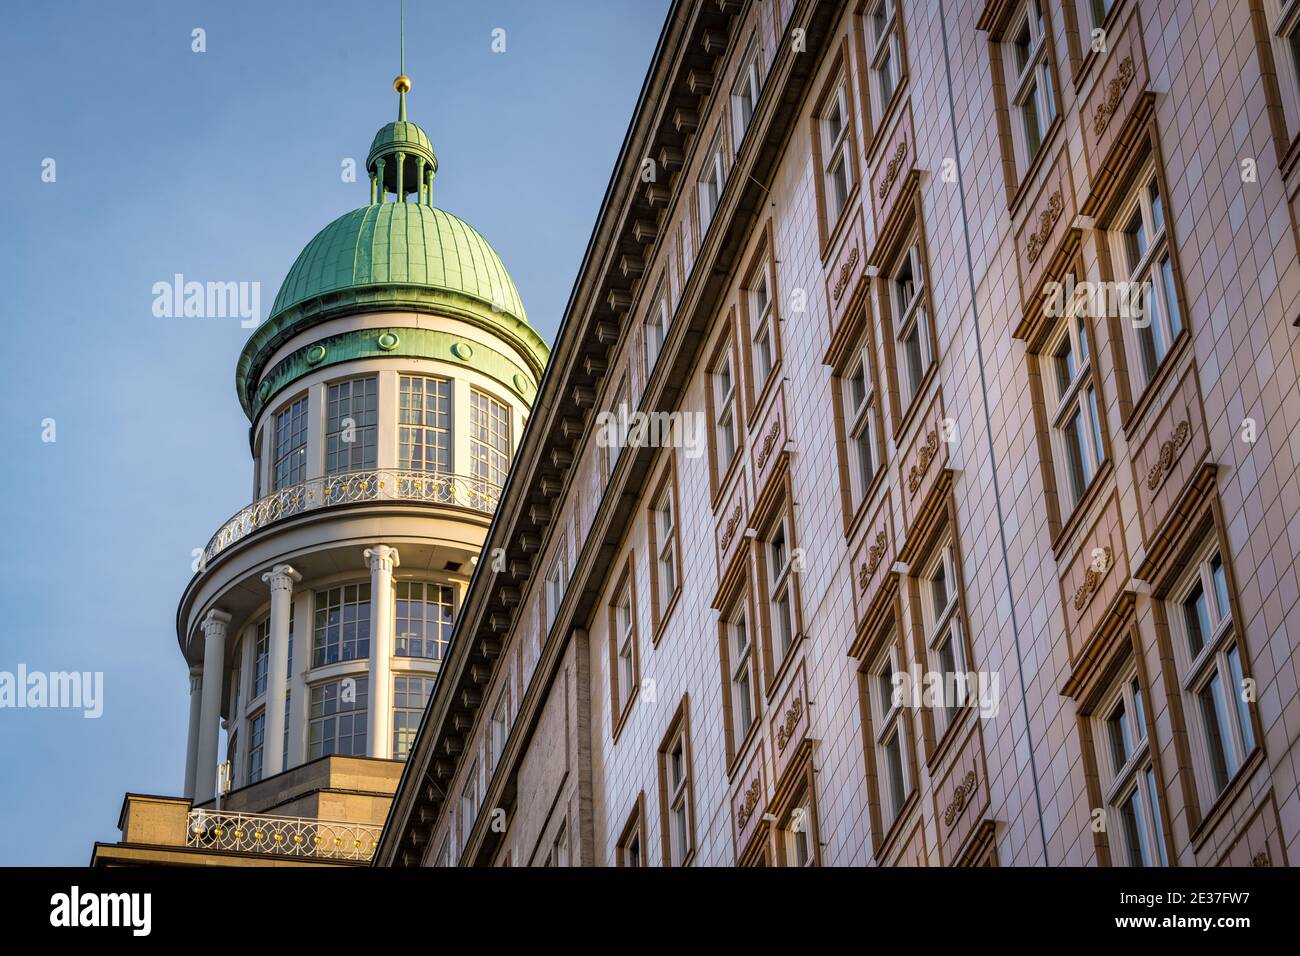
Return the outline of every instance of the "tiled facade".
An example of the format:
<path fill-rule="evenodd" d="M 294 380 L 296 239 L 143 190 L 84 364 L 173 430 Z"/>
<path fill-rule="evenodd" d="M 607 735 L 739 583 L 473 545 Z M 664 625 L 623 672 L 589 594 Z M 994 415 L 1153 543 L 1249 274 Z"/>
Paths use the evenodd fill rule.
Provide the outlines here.
<path fill-rule="evenodd" d="M 1057 0 L 972 4 L 697 0 L 673 5 L 529 425 L 378 853 L 381 864 L 638 865 L 1097 865 L 1134 863 L 1286 865 L 1300 849 L 1296 743 L 1300 727 L 1300 479 L 1297 211 L 1300 87 L 1287 36 L 1300 4 Z M 602 447 L 598 413 L 618 409 L 682 413 L 704 441 Z M 891 675 L 970 672 L 984 699 L 952 708 Z M 1130 280 L 1145 290 L 1138 324 L 1119 301 L 1071 297 L 1085 282 L 1109 291 Z"/>

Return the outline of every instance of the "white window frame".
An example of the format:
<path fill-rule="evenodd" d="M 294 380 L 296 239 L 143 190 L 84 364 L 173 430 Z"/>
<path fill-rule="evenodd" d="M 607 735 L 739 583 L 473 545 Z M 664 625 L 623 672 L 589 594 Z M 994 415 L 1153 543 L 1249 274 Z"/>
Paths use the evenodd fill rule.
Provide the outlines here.
<path fill-rule="evenodd" d="M 727 645 L 728 677 L 728 692 L 733 726 L 733 748 L 738 751 L 757 719 L 757 674 L 754 665 L 755 656 L 753 644 L 755 633 L 750 620 L 748 594 L 742 591 L 725 618 L 723 628 Z"/>
<path fill-rule="evenodd" d="M 544 581 L 544 600 L 546 620 L 545 632 L 549 633 L 556 617 L 567 587 L 566 544 L 562 541 L 548 571 Z"/>
<path fill-rule="evenodd" d="M 811 868 L 817 866 L 817 858 L 813 825 L 813 802 L 810 789 L 805 782 L 794 801 L 785 821 L 780 830 L 780 835 L 783 842 L 783 856 L 785 864 L 790 867 Z"/>
<path fill-rule="evenodd" d="M 872 0 L 865 12 L 865 25 L 869 55 L 870 94 L 874 110 L 874 121 L 879 126 L 903 79 L 899 23 L 898 0 Z"/>
<path fill-rule="evenodd" d="M 1241 644 L 1234 626 L 1227 566 L 1216 540 L 1211 540 L 1201 548 L 1195 561 L 1174 592 L 1168 614 L 1185 709 L 1194 740 L 1196 775 L 1201 795 L 1208 807 L 1227 789 L 1258 745 L 1243 682 L 1244 676 Z M 1199 587 L 1204 600 L 1209 633 L 1200 633 L 1201 647 L 1194 647 L 1186 606 Z M 1203 694 L 1214 684 L 1218 687 L 1214 719 L 1218 734 L 1203 706 Z M 1216 758 L 1214 742 L 1221 748 L 1222 766 Z M 1217 579 L 1214 569 L 1217 562 L 1222 577 Z"/>
<path fill-rule="evenodd" d="M 1040 150 L 1056 117 L 1056 102 L 1047 34 L 1051 27 L 1043 9 L 1043 0 L 1025 0 L 1005 34 L 1001 46 L 1004 70 L 1011 99 L 1008 105 L 1015 117 L 1012 124 L 1014 148 L 1019 176 L 1023 177 Z M 1026 36 L 1026 44 L 1022 46 L 1016 39 Z"/>
<path fill-rule="evenodd" d="M 1168 221 L 1167 194 L 1151 159 L 1142 166 L 1109 232 L 1115 279 L 1128 283 L 1129 290 L 1140 290 L 1139 296 L 1121 296 L 1121 316 L 1125 340 L 1131 359 L 1128 363 L 1135 396 L 1141 395 L 1158 373 L 1184 326 L 1181 309 L 1177 296 L 1173 255 L 1168 239 Z M 1128 226 L 1135 221 L 1140 223 L 1139 234 L 1146 248 L 1132 248 Z"/>
<path fill-rule="evenodd" d="M 738 152 L 761 95 L 762 85 L 761 52 L 756 39 L 752 39 L 747 49 L 731 92 L 731 109 L 734 149 Z"/>
<path fill-rule="evenodd" d="M 650 301 L 645 320 L 645 337 L 646 375 L 647 381 L 654 370 L 666 340 L 671 323 L 672 316 L 668 298 L 666 278 L 661 278 Z"/>
<path fill-rule="evenodd" d="M 633 610 L 631 574 L 611 604 L 611 622 L 613 626 L 614 668 L 611 678 L 614 706 L 616 718 L 622 715 L 630 704 L 636 690 L 636 673 L 637 667 L 635 641 L 636 633 Z"/>
<path fill-rule="evenodd" d="M 1057 329 L 1041 353 L 1041 380 L 1044 386 L 1046 410 L 1049 414 L 1051 442 L 1059 498 L 1065 506 L 1061 508 L 1062 517 L 1068 516 L 1079 504 L 1106 457 L 1101 427 L 1102 404 L 1093 372 L 1092 344 L 1084 311 L 1072 303 L 1069 312 L 1059 320 Z M 1062 365 L 1062 355 L 1068 355 L 1073 371 Z M 1069 380 L 1062 380 L 1063 371 Z"/>
<path fill-rule="evenodd" d="M 881 469 L 877 440 L 879 425 L 879 405 L 873 372 L 871 351 L 865 334 L 853 354 L 853 360 L 840 379 L 840 387 L 845 427 L 846 451 L 852 499 L 855 508 L 862 502 Z"/>
<path fill-rule="evenodd" d="M 926 276 L 919 236 L 912 236 L 906 248 L 897 258 L 889 274 L 889 289 L 895 322 L 896 364 L 899 371 L 901 408 L 906 411 L 919 396 L 922 383 L 934 362 L 933 347 L 933 336 L 926 298 Z M 910 295 L 902 277 L 907 269 L 911 271 Z M 914 336 L 916 341 L 915 366 L 912 349 L 907 344 Z"/>
<path fill-rule="evenodd" d="M 306 479 L 307 465 L 309 399 L 307 395 L 302 395 L 285 404 L 273 417 L 271 443 L 273 454 L 270 477 L 272 488 L 276 490 L 300 483 Z M 282 475 L 281 466 L 285 469 Z"/>
<path fill-rule="evenodd" d="M 706 234 L 725 190 L 727 175 L 727 165 L 722 130 L 719 129 L 705 154 L 704 165 L 701 171 L 697 186 L 699 217 L 699 234 L 702 240 Z"/>
<path fill-rule="evenodd" d="M 783 509 L 762 538 L 767 576 L 767 594 L 770 647 L 773 676 L 778 672 L 799 639 L 795 600 L 791 523 L 788 515 Z M 779 536 L 782 544 L 776 543 Z"/>
<path fill-rule="evenodd" d="M 694 848 L 691 797 L 691 765 L 689 745 L 684 719 L 662 754 L 668 829 L 668 840 L 665 849 L 666 863 L 671 866 L 682 866 Z M 674 754 L 680 747 L 680 767 L 674 767 Z"/>
<path fill-rule="evenodd" d="M 1112 865 L 1145 866 L 1168 866 L 1168 856 L 1151 747 L 1147 731 L 1146 711 L 1147 703 L 1134 664 L 1130 663 L 1092 715 L 1093 739 L 1104 809 L 1107 839 Z M 1128 806 L 1133 808 L 1132 814 L 1125 813 Z"/>
<path fill-rule="evenodd" d="M 721 481 L 739 452 L 738 389 L 738 378 L 733 350 L 728 342 L 711 370 L 712 384 L 714 445 L 716 449 L 718 480 Z"/>
<path fill-rule="evenodd" d="M 825 200 L 827 230 L 832 229 L 839 221 L 844 212 L 856 181 L 853 159 L 853 152 L 850 146 L 850 111 L 847 79 L 840 77 L 834 93 L 829 97 L 827 106 L 823 108 L 819 123 L 823 164 L 822 175 Z M 837 112 L 839 118 L 838 133 L 834 128 L 830 117 Z"/>
<path fill-rule="evenodd" d="M 1292 140 L 1300 134 L 1300 0 L 1263 0 L 1263 9 L 1274 54 L 1275 67 L 1288 137 Z M 1284 150 L 1290 146 L 1283 143 Z"/>
<path fill-rule="evenodd" d="M 510 689 L 508 683 L 499 694 L 490 718 L 488 741 L 489 774 L 495 771 L 504 752 L 510 728 Z"/>
<path fill-rule="evenodd" d="M 775 313 L 773 272 L 769 252 L 765 249 L 761 255 L 762 261 L 745 293 L 748 303 L 748 312 L 750 319 L 750 348 L 753 371 L 753 392 L 759 395 L 770 380 L 778 362 L 777 319 Z"/>
<path fill-rule="evenodd" d="M 676 515 L 673 480 L 670 476 L 664 483 L 662 491 L 652 507 L 657 553 L 655 557 L 655 572 L 657 576 L 658 598 L 660 605 L 659 612 L 662 617 L 668 603 L 674 596 L 680 583 L 680 569 L 678 564 Z"/>
<path fill-rule="evenodd" d="M 923 624 L 928 663 L 931 671 L 943 678 L 943 700 L 940 706 L 930 708 L 935 724 L 935 742 L 939 741 L 953 722 L 958 711 L 970 701 L 947 701 L 946 696 L 950 683 L 945 676 L 950 673 L 958 676 L 952 686 L 965 690 L 964 675 L 968 672 L 966 650 L 960 612 L 960 591 L 954 538 L 949 533 L 941 541 L 922 570 L 920 583 Z M 936 600 L 935 585 L 941 572 L 943 577 L 946 604 L 940 608 Z M 950 661 L 946 664 L 943 658 L 945 647 L 949 648 Z"/>
<path fill-rule="evenodd" d="M 454 387 L 452 380 L 445 377 L 410 374 L 399 374 L 397 438 L 398 442 L 398 466 L 401 470 L 449 474 L 455 471 L 454 452 L 455 448 L 453 395 Z M 415 448 L 421 449 L 421 467 L 415 467 Z M 439 460 L 430 467 L 430 447 Z M 427 407 L 430 394 L 435 398 L 432 410 Z M 419 406 L 414 405 L 418 397 Z"/>
<path fill-rule="evenodd" d="M 459 811 L 460 826 L 459 843 L 462 848 L 468 844 L 470 834 L 477 817 L 479 809 L 479 783 L 478 764 L 476 760 L 470 768 L 465 785 L 461 792 Z"/>

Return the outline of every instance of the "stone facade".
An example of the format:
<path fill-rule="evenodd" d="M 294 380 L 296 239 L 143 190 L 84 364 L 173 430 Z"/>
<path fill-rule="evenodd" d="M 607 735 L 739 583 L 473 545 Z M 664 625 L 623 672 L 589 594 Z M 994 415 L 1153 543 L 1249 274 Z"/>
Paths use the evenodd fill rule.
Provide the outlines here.
<path fill-rule="evenodd" d="M 1286 865 L 1300 848 L 1296 768 L 1300 520 L 1296 191 L 1300 90 L 1278 3 L 1033 0 L 968 4 L 696 1 L 674 3 L 498 515 L 377 855 L 381 865 L 800 865 Z M 682 441 L 605 446 L 599 413 L 620 409 L 682 414 Z M 933 696 L 933 675 L 969 674 L 974 700 Z"/>

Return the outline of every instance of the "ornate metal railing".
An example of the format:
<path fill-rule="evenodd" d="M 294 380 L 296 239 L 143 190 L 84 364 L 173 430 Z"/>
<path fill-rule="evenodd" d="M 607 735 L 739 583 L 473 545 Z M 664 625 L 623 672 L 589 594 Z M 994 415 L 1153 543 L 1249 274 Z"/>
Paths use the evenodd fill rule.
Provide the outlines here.
<path fill-rule="evenodd" d="M 365 862 L 371 860 L 381 832 L 381 826 L 322 821 L 300 818 L 195 810 L 189 813 L 186 846 L 200 849 Z"/>
<path fill-rule="evenodd" d="M 274 491 L 237 512 L 213 536 L 204 551 L 205 561 L 210 560 L 227 547 L 254 532 L 281 519 L 318 509 L 348 503 L 388 500 L 420 502 L 461 507 L 488 514 L 496 509 L 501 487 L 485 479 L 450 474 L 389 469 L 371 469 L 316 478 Z"/>

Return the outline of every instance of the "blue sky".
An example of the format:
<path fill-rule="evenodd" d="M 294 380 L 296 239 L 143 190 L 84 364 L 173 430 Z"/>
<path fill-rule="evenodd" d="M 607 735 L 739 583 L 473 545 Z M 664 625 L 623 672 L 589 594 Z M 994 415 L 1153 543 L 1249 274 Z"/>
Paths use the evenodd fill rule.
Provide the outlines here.
<path fill-rule="evenodd" d="M 363 161 L 374 131 L 396 116 L 397 2 L 83 2 L 15 5 L 0 36 L 0 119 L 7 144 L 0 152 L 0 367 L 9 380 L 0 411 L 7 453 L 0 481 L 5 546 L 0 554 L 0 671 L 103 671 L 104 716 L 85 720 L 79 711 L 0 709 L 0 864 L 85 864 L 95 840 L 113 841 L 123 792 L 180 793 L 188 713 L 188 679 L 175 639 L 175 605 L 190 574 L 191 552 L 251 495 L 247 429 L 232 388 L 237 354 L 248 333 L 236 319 L 154 318 L 152 286 L 179 273 L 198 281 L 261 282 L 262 318 L 297 253 L 322 226 L 368 199 L 365 184 L 341 182 L 342 160 Z M 492 242 L 515 278 L 533 326 L 552 341 L 669 4 L 664 0 L 457 3 L 408 0 L 407 22 L 408 117 L 428 130 L 440 160 L 433 201 L 474 225 Z M 205 29 L 207 52 L 191 52 L 191 30 Z M 492 30 L 505 29 L 506 52 L 491 52 Z M 46 158 L 55 160 L 55 182 L 41 181 Z M 42 441 L 46 419 L 54 419 L 55 442 Z"/>

